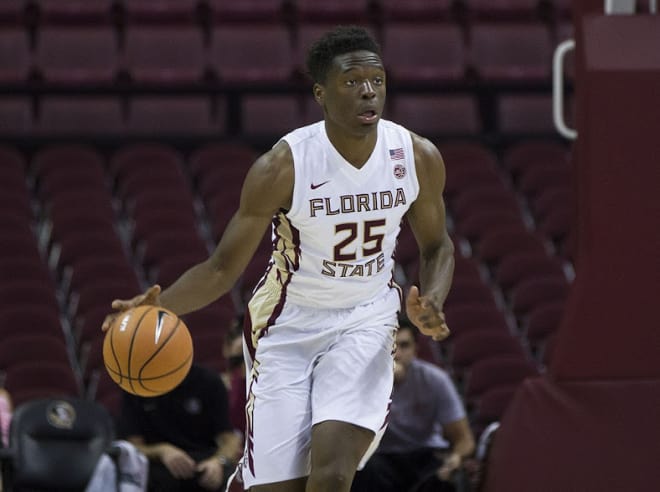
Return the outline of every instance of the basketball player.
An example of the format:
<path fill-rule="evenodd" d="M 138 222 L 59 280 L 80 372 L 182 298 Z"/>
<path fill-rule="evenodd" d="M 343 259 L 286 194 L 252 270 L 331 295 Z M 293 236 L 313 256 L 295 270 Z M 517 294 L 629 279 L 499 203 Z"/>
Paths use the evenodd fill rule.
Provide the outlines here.
<path fill-rule="evenodd" d="M 230 290 L 252 257 L 268 225 L 272 222 L 273 252 L 269 266 L 248 304 L 249 328 L 246 332 L 245 346 L 248 363 L 245 453 L 240 471 L 246 488 L 254 492 L 348 492 L 357 467 L 374 449 L 384 429 L 393 381 L 393 346 L 402 296 L 392 277 L 394 249 L 402 218 L 406 215 L 420 248 L 420 290 L 413 285 L 406 300 L 407 316 L 425 334 L 439 341 L 450 334 L 441 311 L 453 276 L 453 245 L 447 234 L 443 198 L 445 171 L 441 155 L 432 143 L 391 122 L 381 119 L 386 95 L 386 75 L 377 43 L 361 28 L 340 26 L 317 41 L 308 52 L 307 67 L 314 81 L 313 96 L 325 113 L 323 121 L 290 132 L 252 165 L 243 185 L 240 204 L 211 258 L 191 268 L 161 294 L 158 285 L 129 301 L 113 301 L 113 309 L 124 310 L 139 304 L 159 304 L 179 314 L 202 308 Z M 106 330 L 115 315 L 109 315 L 104 324 Z"/>

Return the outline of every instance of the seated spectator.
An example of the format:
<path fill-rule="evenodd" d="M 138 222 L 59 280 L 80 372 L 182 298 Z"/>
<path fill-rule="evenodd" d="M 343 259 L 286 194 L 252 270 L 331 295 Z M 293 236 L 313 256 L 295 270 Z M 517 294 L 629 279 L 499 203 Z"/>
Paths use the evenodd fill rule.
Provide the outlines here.
<path fill-rule="evenodd" d="M 474 439 L 460 398 L 448 374 L 436 365 L 421 360 L 416 357 L 416 329 L 408 323 L 401 323 L 396 338 L 394 384 L 388 427 L 376 452 L 361 471 L 357 472 L 351 492 L 404 492 L 412 490 L 454 491 L 452 474 L 460 468 L 464 459 L 474 452 Z"/>
<path fill-rule="evenodd" d="M 219 376 L 209 369 L 193 364 L 189 373 L 181 384 L 170 392 L 157 397 L 145 398 L 126 393 L 123 398 L 120 419 L 120 429 L 125 439 L 134 444 L 149 460 L 148 490 L 155 492 L 221 491 L 233 470 L 241 453 L 239 436 L 235 433 L 229 420 L 227 391 Z"/>

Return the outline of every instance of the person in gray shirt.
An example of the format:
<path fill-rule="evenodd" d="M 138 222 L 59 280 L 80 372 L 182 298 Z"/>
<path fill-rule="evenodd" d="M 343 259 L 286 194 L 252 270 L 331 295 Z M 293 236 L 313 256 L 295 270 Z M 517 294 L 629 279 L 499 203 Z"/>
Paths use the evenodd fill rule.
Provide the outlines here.
<path fill-rule="evenodd" d="M 473 453 L 475 443 L 462 402 L 449 375 L 439 367 L 416 357 L 416 329 L 410 324 L 402 322 L 396 337 L 395 368 L 394 385 L 387 429 L 376 452 L 355 478 L 351 492 L 406 492 L 425 480 L 433 482 L 433 491 L 449 491 L 454 490 L 451 480 L 452 473 L 460 468 L 463 460 Z"/>

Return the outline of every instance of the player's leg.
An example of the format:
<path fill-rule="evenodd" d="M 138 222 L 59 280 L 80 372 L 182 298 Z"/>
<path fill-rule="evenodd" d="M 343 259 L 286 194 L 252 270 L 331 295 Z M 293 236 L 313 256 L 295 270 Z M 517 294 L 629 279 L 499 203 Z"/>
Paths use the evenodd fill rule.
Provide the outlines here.
<path fill-rule="evenodd" d="M 353 477 L 359 465 L 372 454 L 383 433 L 393 384 L 393 358 L 394 336 L 396 329 L 396 315 L 399 299 L 397 292 L 393 292 L 379 301 L 356 308 L 342 320 L 343 326 L 336 334 L 334 343 L 320 358 L 314 369 L 312 388 L 312 411 L 311 470 L 306 492 L 337 491 L 349 491 Z"/>
<path fill-rule="evenodd" d="M 304 492 L 307 479 L 306 476 L 302 478 L 275 483 L 254 486 L 249 489 L 250 492 Z"/>
<path fill-rule="evenodd" d="M 369 447 L 374 438 L 375 432 L 346 422 L 330 420 L 315 424 L 312 430 L 312 447 L 311 451 L 312 471 L 307 482 L 306 492 L 348 492 L 359 463 Z"/>

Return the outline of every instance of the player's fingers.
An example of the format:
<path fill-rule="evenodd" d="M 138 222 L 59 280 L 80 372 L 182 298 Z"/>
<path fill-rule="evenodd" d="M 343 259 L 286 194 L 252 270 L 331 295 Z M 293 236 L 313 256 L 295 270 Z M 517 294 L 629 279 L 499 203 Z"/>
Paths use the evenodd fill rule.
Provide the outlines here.
<path fill-rule="evenodd" d="M 116 314 L 110 314 L 105 317 L 101 327 L 102 331 L 102 332 L 106 332 L 110 327 L 116 318 Z"/>
<path fill-rule="evenodd" d="M 157 284 L 152 286 L 145 292 L 144 297 L 142 301 L 143 304 L 159 304 L 158 298 L 161 292 L 161 287 Z"/>
<path fill-rule="evenodd" d="M 450 333 L 450 332 L 449 328 L 447 324 L 443 322 L 440 326 L 438 330 L 436 332 L 432 337 L 434 341 L 441 341 L 448 337 Z"/>
<path fill-rule="evenodd" d="M 406 298 L 406 312 L 411 319 L 416 315 L 420 308 L 419 303 L 419 290 L 417 286 L 413 285 L 410 289 Z"/>

